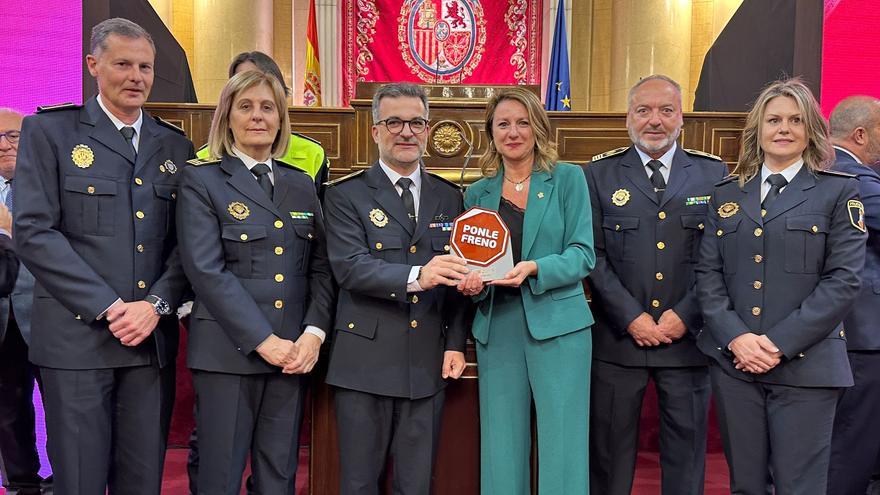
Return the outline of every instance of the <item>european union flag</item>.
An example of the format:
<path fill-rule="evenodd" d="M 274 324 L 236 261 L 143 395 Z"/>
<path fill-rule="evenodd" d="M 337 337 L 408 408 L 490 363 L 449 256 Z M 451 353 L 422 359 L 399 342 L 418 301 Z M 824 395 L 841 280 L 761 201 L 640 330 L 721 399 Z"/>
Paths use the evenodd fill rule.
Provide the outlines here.
<path fill-rule="evenodd" d="M 557 12 L 551 57 L 551 63 L 548 78 L 545 106 L 547 110 L 571 110 L 569 58 L 567 47 L 567 39 L 565 17 L 565 0 L 558 0 Z"/>

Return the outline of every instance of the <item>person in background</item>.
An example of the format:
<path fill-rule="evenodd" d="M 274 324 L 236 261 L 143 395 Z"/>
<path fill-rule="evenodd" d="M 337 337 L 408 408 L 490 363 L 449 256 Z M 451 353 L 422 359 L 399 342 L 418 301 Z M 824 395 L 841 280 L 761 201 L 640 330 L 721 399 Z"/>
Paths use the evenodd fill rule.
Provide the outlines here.
<path fill-rule="evenodd" d="M 498 211 L 510 231 L 514 267 L 503 278 L 484 284 L 478 271 L 470 272 L 458 289 L 478 302 L 473 328 L 480 373 L 481 493 L 488 495 L 524 495 L 530 493 L 531 408 L 533 399 L 536 413 L 538 452 L 538 492 L 542 495 L 589 494 L 588 475 L 589 386 L 592 316 L 585 297 L 582 281 L 595 266 L 589 195 L 582 171 L 574 165 L 557 162 L 556 146 L 550 139 L 550 121 L 537 95 L 523 88 L 512 88 L 499 91 L 487 104 L 485 128 L 490 139 L 488 152 L 479 160 L 483 177 L 466 190 L 465 208 L 476 206 Z"/>
<path fill-rule="evenodd" d="M 867 166 L 880 161 L 880 100 L 867 96 L 852 96 L 841 101 L 832 111 L 829 121 L 831 139 L 835 149 L 834 170 L 854 175 L 859 179 L 859 194 L 864 207 L 864 221 L 868 235 L 861 289 L 852 311 L 844 320 L 848 354 L 855 385 L 845 390 L 837 407 L 831 448 L 828 487 L 828 495 L 865 495 L 880 454 L 880 377 L 880 175 Z"/>
<path fill-rule="evenodd" d="M 842 322 L 858 297 L 867 235 L 857 182 L 853 176 L 824 170 L 833 158 L 828 127 L 811 92 L 798 78 L 773 82 L 760 93 L 747 117 L 735 174 L 716 185 L 710 205 L 697 268 L 697 292 L 706 326 L 698 338 L 698 348 L 711 358 L 710 374 L 729 471 L 731 492 L 744 495 L 775 494 L 826 495 L 834 414 L 843 389 L 853 385 Z"/>

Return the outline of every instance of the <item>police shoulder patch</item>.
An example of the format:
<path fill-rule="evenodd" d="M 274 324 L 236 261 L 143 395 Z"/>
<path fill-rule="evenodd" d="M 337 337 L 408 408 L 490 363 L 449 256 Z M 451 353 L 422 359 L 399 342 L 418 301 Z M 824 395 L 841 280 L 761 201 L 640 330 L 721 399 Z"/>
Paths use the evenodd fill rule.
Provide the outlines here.
<path fill-rule="evenodd" d="M 631 147 L 627 146 L 626 147 L 622 147 L 607 151 L 601 154 L 595 155 L 591 158 L 591 162 L 618 155 L 624 153 Z"/>
<path fill-rule="evenodd" d="M 81 105 L 77 105 L 73 103 L 67 102 L 69 103 L 64 103 L 52 105 L 40 106 L 37 107 L 37 113 L 43 113 L 62 110 L 73 109 L 77 109 L 81 108 Z"/>
<path fill-rule="evenodd" d="M 181 128 L 164 120 L 160 117 L 154 115 L 153 117 L 157 123 L 182 135 L 186 135 L 185 131 Z"/>
<path fill-rule="evenodd" d="M 365 172 L 365 169 L 362 169 L 355 172 L 349 174 L 330 181 L 325 182 L 323 186 L 334 186 L 342 183 L 359 176 Z"/>
<path fill-rule="evenodd" d="M 848 178 L 857 178 L 857 176 L 852 174 L 835 170 L 817 170 L 818 174 L 833 176 Z"/>
<path fill-rule="evenodd" d="M 691 149 L 683 149 L 687 154 L 707 158 L 718 161 L 724 161 L 721 157 L 699 150 Z"/>
<path fill-rule="evenodd" d="M 730 174 L 714 185 L 716 187 L 722 186 L 735 180 L 738 180 L 738 174 Z"/>
<path fill-rule="evenodd" d="M 847 201 L 847 208 L 851 224 L 860 231 L 864 233 L 866 232 L 865 217 L 864 207 L 861 201 L 854 199 Z"/>
<path fill-rule="evenodd" d="M 452 187 L 457 190 L 461 189 L 459 185 L 456 183 L 435 173 L 429 172 L 427 174 L 435 178 Z"/>
<path fill-rule="evenodd" d="M 188 164 L 195 166 L 199 166 L 213 164 L 217 164 L 221 162 L 221 158 L 195 158 L 187 161 Z"/>

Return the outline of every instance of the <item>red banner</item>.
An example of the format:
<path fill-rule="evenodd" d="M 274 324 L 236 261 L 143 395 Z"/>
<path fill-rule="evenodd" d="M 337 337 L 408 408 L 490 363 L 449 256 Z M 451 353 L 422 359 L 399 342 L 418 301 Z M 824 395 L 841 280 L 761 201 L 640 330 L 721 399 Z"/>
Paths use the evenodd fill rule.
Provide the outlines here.
<path fill-rule="evenodd" d="M 343 103 L 347 105 L 358 81 L 374 82 L 401 81 L 434 84 L 540 84 L 541 26 L 541 0 L 343 0 Z"/>

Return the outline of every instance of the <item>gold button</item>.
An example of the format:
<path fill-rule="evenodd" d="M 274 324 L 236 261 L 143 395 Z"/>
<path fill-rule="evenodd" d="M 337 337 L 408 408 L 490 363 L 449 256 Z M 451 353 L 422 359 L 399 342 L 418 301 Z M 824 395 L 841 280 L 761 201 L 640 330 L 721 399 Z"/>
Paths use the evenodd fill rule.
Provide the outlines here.
<path fill-rule="evenodd" d="M 814 224 L 811 228 L 811 232 L 813 233 L 817 233 L 818 231 L 818 227 L 815 225 Z"/>
<path fill-rule="evenodd" d="M 754 231 L 754 235 L 755 237 L 759 237 L 763 234 L 763 230 L 760 228 L 756 228 Z"/>
<path fill-rule="evenodd" d="M 753 282 L 753 288 L 757 290 L 762 288 L 762 282 L 757 280 Z"/>
<path fill-rule="evenodd" d="M 176 192 L 172 192 L 171 195 L 172 199 L 176 199 L 177 195 Z"/>
<path fill-rule="evenodd" d="M 450 247 L 448 244 L 443 246 L 445 247 L 443 248 L 445 252 L 449 252 L 450 251 Z"/>
<path fill-rule="evenodd" d="M 664 276 L 663 277 L 663 273 L 659 272 L 658 271 L 655 275 L 655 277 L 658 281 L 663 280 Z"/>
<path fill-rule="evenodd" d="M 620 230 L 620 225 L 618 224 L 615 225 L 615 230 L 618 231 Z"/>
<path fill-rule="evenodd" d="M 661 241 L 657 243 L 657 247 L 660 251 L 661 250 L 665 249 L 665 243 Z"/>
<path fill-rule="evenodd" d="M 377 242 L 375 245 L 375 247 L 377 250 L 381 250 L 383 248 L 383 244 L 381 242 Z"/>
<path fill-rule="evenodd" d="M 413 304 L 418 303 L 419 299 L 417 295 L 413 295 L 411 301 Z"/>
<path fill-rule="evenodd" d="M 275 308 L 277 309 L 281 309 L 283 306 L 283 301 L 281 300 L 275 300 L 274 305 Z"/>
<path fill-rule="evenodd" d="M 802 352 L 798 354 L 799 359 L 800 358 L 804 358 L 805 357 L 805 353 Z"/>
<path fill-rule="evenodd" d="M 283 274 L 279 274 L 281 273 L 274 275 L 274 280 L 277 282 L 283 282 L 284 278 Z"/>
<path fill-rule="evenodd" d="M 136 249 L 138 252 L 143 253 L 144 251 L 144 246 L 142 244 L 138 244 L 136 247 Z"/>
<path fill-rule="evenodd" d="M 754 258 L 755 263 L 761 263 L 763 259 L 762 255 L 758 254 L 755 254 L 753 260 Z"/>
<path fill-rule="evenodd" d="M 698 229 L 703 230 L 705 227 L 703 223 L 699 223 L 701 224 L 698 224 Z"/>
<path fill-rule="evenodd" d="M 138 210 L 140 211 L 136 211 L 135 215 L 138 219 L 142 219 L 146 216 L 145 215 L 142 211 Z"/>
<path fill-rule="evenodd" d="M 751 311 L 754 316 L 759 316 L 761 313 L 761 308 L 759 307 L 753 307 Z"/>
<path fill-rule="evenodd" d="M 94 186 L 90 185 L 87 188 L 88 195 L 89 194 L 94 194 L 95 192 L 96 191 Z"/>
<path fill-rule="evenodd" d="M 347 325 L 349 329 L 353 329 L 355 328 L 355 324 L 354 323 L 350 323 Z"/>
<path fill-rule="evenodd" d="M 664 219 L 665 219 L 667 215 L 666 214 L 664 211 L 660 211 L 658 214 L 659 219 L 663 220 Z"/>
<path fill-rule="evenodd" d="M 765 209 L 761 209 L 761 216 L 762 218 L 766 216 L 767 211 Z"/>
<path fill-rule="evenodd" d="M 242 241 L 246 241 L 248 239 L 248 235 L 244 233 L 243 232 L 240 236 L 240 238 Z"/>
<path fill-rule="evenodd" d="M 79 320 L 83 319 L 81 317 L 81 315 L 77 314 L 76 316 L 75 314 L 75 319 Z"/>
<path fill-rule="evenodd" d="M 396 298 L 396 293 L 391 293 L 390 296 L 392 298 Z"/>
<path fill-rule="evenodd" d="M 716 233 L 717 236 L 719 237 L 723 235 L 723 231 L 722 229 L 718 229 Z"/>
<path fill-rule="evenodd" d="M 142 289 L 146 288 L 146 283 L 142 280 L 140 281 L 138 281 L 137 284 L 138 288 Z"/>
<path fill-rule="evenodd" d="M 842 338 L 846 337 L 845 336 L 845 332 L 846 331 L 842 330 L 839 332 L 839 336 Z"/>
<path fill-rule="evenodd" d="M 312 233 L 308 233 L 307 236 L 308 239 L 313 239 L 313 235 Z"/>
<path fill-rule="evenodd" d="M 412 246 L 409 248 L 409 252 L 412 253 L 416 253 L 417 249 L 416 246 Z"/>
<path fill-rule="evenodd" d="M 283 247 L 278 246 L 274 248 L 274 253 L 279 256 L 283 254 Z"/>
<path fill-rule="evenodd" d="M 416 328 L 418 325 L 418 321 L 416 320 L 412 320 L 410 323 L 411 328 Z"/>
<path fill-rule="evenodd" d="M 274 227 L 278 229 L 282 228 L 284 224 L 283 223 L 281 220 L 276 220 L 274 223 Z"/>
<path fill-rule="evenodd" d="M 134 181 L 138 186 L 143 185 L 143 180 L 141 178 L 137 177 L 134 180 Z"/>
<path fill-rule="evenodd" d="M 660 306 L 660 301 L 655 299 L 651 302 L 652 307 L 657 308 L 661 307 Z"/>

